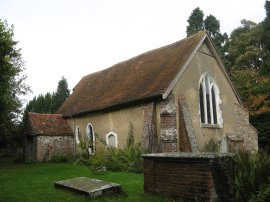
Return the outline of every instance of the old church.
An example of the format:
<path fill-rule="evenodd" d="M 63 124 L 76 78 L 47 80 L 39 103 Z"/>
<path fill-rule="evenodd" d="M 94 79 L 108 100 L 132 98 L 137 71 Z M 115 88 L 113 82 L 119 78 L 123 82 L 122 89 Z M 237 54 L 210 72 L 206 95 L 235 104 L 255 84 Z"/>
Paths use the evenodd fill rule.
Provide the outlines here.
<path fill-rule="evenodd" d="M 74 150 L 78 150 L 81 141 L 90 140 L 89 152 L 93 154 L 103 147 L 108 146 L 119 148 L 125 147 L 128 135 L 132 130 L 136 142 L 151 150 L 158 148 L 159 152 L 174 152 L 181 151 L 190 152 L 205 151 L 206 146 L 211 142 L 218 145 L 219 152 L 229 152 L 241 149 L 251 151 L 258 151 L 258 136 L 257 131 L 249 122 L 249 113 L 244 107 L 238 94 L 206 30 L 196 34 L 174 43 L 142 54 L 101 71 L 84 76 L 75 87 L 72 94 L 64 103 L 57 112 L 68 124 L 74 135 Z"/>

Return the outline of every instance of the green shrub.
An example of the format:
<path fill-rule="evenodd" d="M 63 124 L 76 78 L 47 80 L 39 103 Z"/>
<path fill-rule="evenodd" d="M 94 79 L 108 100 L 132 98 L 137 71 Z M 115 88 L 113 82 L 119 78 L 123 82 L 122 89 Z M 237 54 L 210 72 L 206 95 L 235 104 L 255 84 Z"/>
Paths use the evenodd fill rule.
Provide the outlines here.
<path fill-rule="evenodd" d="M 14 163 L 23 163 L 24 162 L 24 158 L 22 154 L 17 154 L 14 159 Z"/>
<path fill-rule="evenodd" d="M 70 162 L 71 159 L 67 156 L 65 155 L 54 155 L 54 157 L 53 155 L 50 161 L 50 162 L 57 163 L 65 163 Z"/>
<path fill-rule="evenodd" d="M 123 155 L 121 150 L 120 149 L 112 148 L 108 148 L 108 150 L 104 153 L 105 165 L 106 169 L 110 170 L 111 171 L 121 171 L 123 166 L 122 163 L 122 159 L 121 159 Z"/>
<path fill-rule="evenodd" d="M 122 160 L 125 167 L 125 171 L 129 172 L 138 173 L 142 173 L 143 171 L 143 161 L 142 156 L 144 152 L 140 145 L 135 145 L 128 147 L 124 149 L 124 152 L 122 156 Z"/>
<path fill-rule="evenodd" d="M 104 151 L 99 151 L 98 153 L 90 157 L 89 164 L 91 169 L 93 173 L 93 174 L 97 174 L 104 173 L 106 170 L 106 166 L 105 168 L 106 162 L 104 156 Z"/>
<path fill-rule="evenodd" d="M 90 166 L 93 172 L 100 169 L 100 168 L 105 167 L 107 171 L 108 170 L 113 171 L 120 171 L 138 173 L 142 173 L 143 171 L 143 166 L 142 155 L 145 151 L 138 145 L 130 145 L 130 146 L 123 149 L 109 148 L 105 151 L 100 151 L 96 154 L 90 157 Z"/>
<path fill-rule="evenodd" d="M 252 195 L 249 199 L 249 202 L 263 202 L 270 201 L 270 184 L 265 184 L 261 185 L 259 190 L 256 194 Z"/>
<path fill-rule="evenodd" d="M 129 125 L 129 129 L 127 141 L 127 147 L 133 146 L 134 144 L 134 137 L 133 128 L 134 128 L 132 123 L 130 121 Z"/>
<path fill-rule="evenodd" d="M 236 196 L 236 201 L 248 201 L 249 198 L 263 197 L 264 196 L 269 197 L 270 192 L 269 190 L 270 180 L 269 182 L 270 172 L 270 156 L 262 153 L 254 154 L 243 153 L 239 153 L 234 157 L 235 165 L 235 176 L 234 180 L 235 184 L 234 185 Z"/>
<path fill-rule="evenodd" d="M 203 150 L 205 152 L 218 152 L 219 148 L 219 145 L 217 141 L 213 138 L 212 138 L 207 142 L 205 144 Z"/>
<path fill-rule="evenodd" d="M 90 165 L 89 159 L 87 159 L 80 155 L 76 156 L 75 157 L 73 163 L 75 165 L 86 165 L 86 166 Z"/>
<path fill-rule="evenodd" d="M 213 176 L 213 178 L 215 185 L 216 192 L 218 197 L 219 201 L 225 201 L 227 202 L 234 201 L 235 196 L 234 185 L 234 163 L 233 159 L 231 155 L 225 156 L 220 156 L 216 155 L 215 159 L 213 159 L 211 165 Z"/>

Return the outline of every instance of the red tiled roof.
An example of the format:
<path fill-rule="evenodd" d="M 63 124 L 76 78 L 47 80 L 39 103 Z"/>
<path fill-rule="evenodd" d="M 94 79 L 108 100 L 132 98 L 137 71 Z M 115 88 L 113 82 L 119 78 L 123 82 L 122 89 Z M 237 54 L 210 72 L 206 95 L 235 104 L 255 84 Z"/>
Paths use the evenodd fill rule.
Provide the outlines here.
<path fill-rule="evenodd" d="M 161 96 L 168 88 L 177 74 L 185 64 L 199 43 L 206 34 L 204 30 L 194 35 L 172 44 L 150 51 L 115 65 L 105 70 L 90 74 L 82 78 L 75 88 L 73 93 L 71 95 L 64 103 L 57 112 L 58 113 L 63 114 L 64 117 L 107 108 L 132 101 L 139 100 L 156 96 Z"/>
<path fill-rule="evenodd" d="M 29 121 L 34 134 L 37 135 L 73 135 L 73 133 L 70 127 L 67 122 L 62 116 L 61 114 L 44 114 L 34 113 L 28 112 Z"/>

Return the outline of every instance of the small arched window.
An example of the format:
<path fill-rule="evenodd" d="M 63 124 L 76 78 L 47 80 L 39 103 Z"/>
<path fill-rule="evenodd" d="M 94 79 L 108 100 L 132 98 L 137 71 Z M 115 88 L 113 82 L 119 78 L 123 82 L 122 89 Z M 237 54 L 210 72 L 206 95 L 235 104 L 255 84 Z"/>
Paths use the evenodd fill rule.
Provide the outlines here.
<path fill-rule="evenodd" d="M 200 108 L 200 115 L 201 123 L 207 125 L 217 125 L 221 124 L 221 115 L 219 107 L 219 91 L 217 86 L 208 74 L 205 74 L 202 78 L 200 84 L 199 90 Z"/>
<path fill-rule="evenodd" d="M 95 137 L 93 125 L 90 123 L 88 123 L 86 130 L 86 137 L 88 141 L 88 148 L 89 146 L 88 150 L 90 155 L 94 154 L 95 152 L 96 147 L 95 146 Z"/>
<path fill-rule="evenodd" d="M 111 132 L 107 134 L 106 135 L 106 143 L 108 147 L 112 147 L 117 148 L 118 146 L 118 139 L 117 134 L 116 134 L 112 132 Z"/>
<path fill-rule="evenodd" d="M 76 143 L 79 144 L 80 142 L 80 131 L 79 126 L 76 126 L 75 137 Z"/>

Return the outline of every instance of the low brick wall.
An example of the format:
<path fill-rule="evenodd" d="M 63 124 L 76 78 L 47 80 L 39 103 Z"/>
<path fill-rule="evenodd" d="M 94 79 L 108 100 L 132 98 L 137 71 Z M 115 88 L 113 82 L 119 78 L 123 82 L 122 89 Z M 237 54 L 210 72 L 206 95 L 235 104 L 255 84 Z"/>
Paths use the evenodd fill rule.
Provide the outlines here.
<path fill-rule="evenodd" d="M 213 160 L 218 156 L 215 154 L 185 153 L 161 153 L 159 154 L 148 154 L 143 156 L 144 162 L 144 191 L 146 192 L 165 195 L 182 198 L 193 201 L 193 200 L 206 201 L 214 201 L 217 197 L 215 182 L 218 181 L 214 179 L 215 176 L 212 171 Z M 219 157 L 228 156 L 220 154 Z"/>

